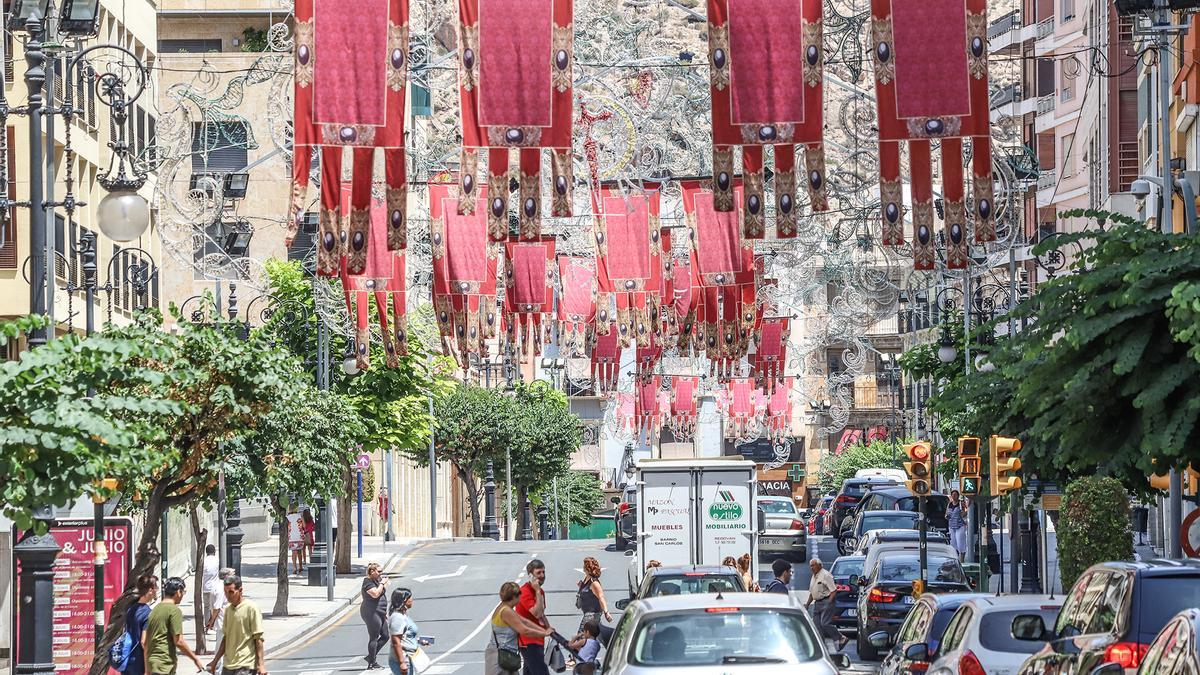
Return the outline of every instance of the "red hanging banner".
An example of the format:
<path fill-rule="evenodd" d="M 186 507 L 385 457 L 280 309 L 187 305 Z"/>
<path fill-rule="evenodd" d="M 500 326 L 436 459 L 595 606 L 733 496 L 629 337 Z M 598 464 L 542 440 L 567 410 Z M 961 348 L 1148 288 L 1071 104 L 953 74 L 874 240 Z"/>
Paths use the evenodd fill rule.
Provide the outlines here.
<path fill-rule="evenodd" d="M 553 312 L 554 298 L 552 286 L 555 251 L 555 241 L 553 237 L 543 237 L 539 242 L 527 242 L 514 239 L 506 243 L 505 277 L 506 304 L 504 317 L 508 339 L 521 355 L 532 353 L 536 355 L 541 353 L 543 316 Z"/>
<path fill-rule="evenodd" d="M 482 354 L 484 341 L 495 337 L 498 322 L 496 301 L 497 287 L 497 271 L 500 255 L 500 245 L 489 242 L 482 208 L 470 214 L 457 214 L 457 199 L 451 196 L 449 186 L 445 184 L 431 184 L 429 188 L 431 213 L 430 238 L 433 260 L 433 304 L 445 353 L 454 355 L 466 366 L 470 354 Z M 486 192 L 481 190 L 480 201 L 486 198 Z"/>
<path fill-rule="evenodd" d="M 600 293 L 598 304 L 598 331 L 603 334 L 614 317 L 612 307 L 615 302 L 615 323 L 621 347 L 635 343 L 640 347 L 651 347 L 651 336 L 661 331 L 660 304 L 663 281 L 663 249 L 659 224 L 660 192 L 656 189 L 626 195 L 609 188 L 602 188 L 595 193 L 593 206 L 596 214 L 595 231 L 597 276 Z"/>
<path fill-rule="evenodd" d="M 596 304 L 596 279 L 594 259 L 562 255 L 558 257 L 559 275 L 561 290 L 557 311 L 559 347 L 568 354 L 574 356 L 583 356 L 595 338 Z"/>

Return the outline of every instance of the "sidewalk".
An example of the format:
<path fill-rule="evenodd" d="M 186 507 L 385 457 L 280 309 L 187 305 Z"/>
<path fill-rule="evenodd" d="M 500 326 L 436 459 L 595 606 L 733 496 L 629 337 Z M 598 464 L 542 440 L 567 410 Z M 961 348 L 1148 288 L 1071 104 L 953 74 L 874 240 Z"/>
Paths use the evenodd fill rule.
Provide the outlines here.
<path fill-rule="evenodd" d="M 334 601 L 327 600 L 326 586 L 308 586 L 307 566 L 302 576 L 289 576 L 290 584 L 287 616 L 274 616 L 271 612 L 275 603 L 278 544 L 276 539 L 244 546 L 242 550 L 242 574 L 245 596 L 259 607 L 264 617 L 264 641 L 267 654 L 291 645 L 328 622 L 358 598 L 366 565 L 377 561 L 387 570 L 393 570 L 405 555 L 429 540 L 416 538 L 398 539 L 385 544 L 382 537 L 364 537 L 363 557 L 356 557 L 356 545 L 351 546 L 351 573 L 337 575 L 334 588 Z M 185 617 L 183 634 L 191 646 L 195 646 L 194 608 L 192 587 L 195 578 L 189 578 L 185 600 L 181 606 Z M 220 637 L 210 632 L 207 638 L 208 654 L 214 653 Z"/>

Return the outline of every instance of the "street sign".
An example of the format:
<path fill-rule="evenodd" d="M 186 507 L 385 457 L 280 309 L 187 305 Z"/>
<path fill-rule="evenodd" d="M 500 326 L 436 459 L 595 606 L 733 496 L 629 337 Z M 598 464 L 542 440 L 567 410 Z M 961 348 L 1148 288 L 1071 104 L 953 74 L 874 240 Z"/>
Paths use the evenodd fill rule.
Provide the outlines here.
<path fill-rule="evenodd" d="M 977 494 L 979 489 L 979 481 L 978 477 L 972 476 L 963 476 L 961 479 L 961 491 L 964 496 L 973 496 Z"/>
<path fill-rule="evenodd" d="M 357 470 L 365 470 L 369 468 L 371 464 L 371 456 L 366 453 L 362 453 L 357 457 L 355 466 Z"/>

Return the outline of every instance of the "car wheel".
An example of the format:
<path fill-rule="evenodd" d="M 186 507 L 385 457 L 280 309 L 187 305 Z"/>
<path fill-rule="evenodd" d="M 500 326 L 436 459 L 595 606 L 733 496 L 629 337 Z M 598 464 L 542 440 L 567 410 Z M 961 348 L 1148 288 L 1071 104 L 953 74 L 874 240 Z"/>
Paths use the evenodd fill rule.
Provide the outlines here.
<path fill-rule="evenodd" d="M 878 651 L 866 640 L 864 634 L 866 631 L 860 629 L 856 636 L 856 640 L 858 655 L 860 659 L 870 661 L 879 661 L 879 656 Z"/>

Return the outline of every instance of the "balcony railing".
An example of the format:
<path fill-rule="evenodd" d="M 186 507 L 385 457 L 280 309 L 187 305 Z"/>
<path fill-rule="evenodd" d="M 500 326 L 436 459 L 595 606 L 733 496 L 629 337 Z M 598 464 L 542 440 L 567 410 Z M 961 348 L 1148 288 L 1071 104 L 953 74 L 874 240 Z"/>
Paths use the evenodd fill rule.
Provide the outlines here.
<path fill-rule="evenodd" d="M 1008 85 L 994 93 L 990 99 L 990 108 L 993 110 L 1023 99 L 1022 89 L 1020 84 L 1013 83 Z"/>
<path fill-rule="evenodd" d="M 1039 174 L 1036 188 L 1040 190 L 1054 187 L 1057 179 L 1057 174 L 1056 170 L 1051 169 L 1049 170 L 1042 170 Z"/>
<path fill-rule="evenodd" d="M 854 408 L 881 408 L 885 409 L 900 408 L 900 398 L 895 389 L 878 386 L 873 383 L 857 383 L 854 388 Z"/>
<path fill-rule="evenodd" d="M 1039 116 L 1052 113 L 1055 109 L 1056 103 L 1054 94 L 1050 94 L 1048 95 L 1039 97 L 1037 101 L 1036 114 Z"/>
<path fill-rule="evenodd" d="M 1054 30 L 1054 18 L 1049 18 L 1039 23 L 1037 26 L 1036 38 L 1040 40 L 1052 34 Z"/>
<path fill-rule="evenodd" d="M 1021 15 L 1020 10 L 1014 10 L 992 21 L 988 29 L 988 36 L 989 40 L 1004 34 L 1021 26 Z"/>

